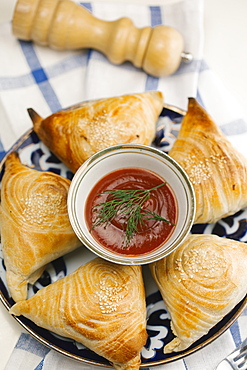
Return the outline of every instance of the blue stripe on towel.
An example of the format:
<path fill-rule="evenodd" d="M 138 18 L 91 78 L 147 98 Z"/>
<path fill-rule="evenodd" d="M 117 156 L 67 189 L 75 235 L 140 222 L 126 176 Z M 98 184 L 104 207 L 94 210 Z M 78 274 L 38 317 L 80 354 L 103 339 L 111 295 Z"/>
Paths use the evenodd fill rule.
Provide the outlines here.
<path fill-rule="evenodd" d="M 16 348 L 32 353 L 42 358 L 50 351 L 50 349 L 42 344 L 38 342 L 38 341 L 28 334 L 24 333 L 22 333 L 15 347 Z"/>
<path fill-rule="evenodd" d="M 40 363 L 36 366 L 34 370 L 42 370 L 44 365 L 44 359 L 42 359 Z"/>
<path fill-rule="evenodd" d="M 197 92 L 196 99 L 199 104 L 204 108 L 205 108 L 205 107 L 200 94 L 198 89 Z"/>
<path fill-rule="evenodd" d="M 148 75 L 147 78 L 145 87 L 145 91 L 150 91 L 159 89 L 158 88 L 158 83 L 159 79 L 156 77 Z"/>
<path fill-rule="evenodd" d="M 92 5 L 93 4 L 89 3 L 80 2 L 80 5 L 84 6 L 88 11 L 92 12 Z"/>
<path fill-rule="evenodd" d="M 59 110 L 62 108 L 60 103 L 50 83 L 46 73 L 41 64 L 36 53 L 32 43 L 23 41 L 19 41 L 24 55 L 31 70 L 33 77 L 45 99 L 52 112 Z"/>
<path fill-rule="evenodd" d="M 226 136 L 230 136 L 239 135 L 247 132 L 247 124 L 245 120 L 243 119 L 239 119 L 232 121 L 222 125 L 220 127 L 222 131 Z"/>
<path fill-rule="evenodd" d="M 187 360 L 183 359 L 183 363 L 185 368 L 185 370 L 188 370 L 188 365 L 187 367 L 186 361 Z"/>
<path fill-rule="evenodd" d="M 150 11 L 151 21 L 151 26 L 154 27 L 158 25 L 162 24 L 162 20 L 161 9 L 159 6 L 151 6 L 149 7 Z M 145 89 L 147 91 L 153 90 L 157 90 L 158 88 L 158 86 L 159 78 L 152 76 L 148 75 L 146 80 L 146 84 Z"/>
<path fill-rule="evenodd" d="M 238 321 L 236 321 L 231 325 L 230 330 L 231 333 L 236 347 L 240 345 L 242 341 L 241 337 L 240 332 Z"/>
<path fill-rule="evenodd" d="M 151 18 L 151 27 L 154 27 L 158 25 L 162 24 L 162 19 L 161 10 L 160 6 L 150 6 Z"/>
<path fill-rule="evenodd" d="M 0 161 L 1 161 L 5 154 L 5 151 L 2 143 L 0 139 Z"/>
<path fill-rule="evenodd" d="M 243 119 L 236 119 L 236 120 L 220 125 L 220 129 L 224 134 L 226 136 L 230 136 L 239 135 L 243 134 L 247 132 L 247 122 Z M 199 91 L 197 91 L 197 93 L 196 98 L 199 104 L 204 108 L 205 108 L 204 104 L 201 98 Z"/>
<path fill-rule="evenodd" d="M 47 77 L 51 80 L 53 78 L 61 75 L 72 70 L 79 68 L 82 66 L 86 66 L 87 64 L 88 54 L 87 50 L 86 52 L 81 51 L 80 54 L 69 57 L 64 59 L 59 62 L 52 65 L 46 67 L 46 73 Z"/>
<path fill-rule="evenodd" d="M 6 153 L 4 151 L 0 151 L 0 161 L 3 159 Z"/>
<path fill-rule="evenodd" d="M 47 66 L 44 72 L 45 78 L 43 75 L 43 80 L 47 79 L 47 81 L 53 78 L 80 67 L 84 65 L 85 67 L 87 64 L 88 54 L 86 51 L 85 53 L 81 52 L 80 54 L 76 55 L 66 58 L 59 62 L 52 65 Z M 8 90 L 21 88 L 31 86 L 35 84 L 39 79 L 41 81 L 42 77 L 39 67 L 38 70 L 33 73 L 31 70 L 29 74 L 7 77 L 0 77 L 0 90 Z"/>
<path fill-rule="evenodd" d="M 29 86 L 34 84 L 33 78 L 31 74 L 26 74 L 24 75 L 19 75 L 15 77 L 0 77 L 0 90 L 8 90 L 21 88 Z"/>
<path fill-rule="evenodd" d="M 177 70 L 174 74 L 175 75 L 181 75 L 183 74 L 196 72 L 200 73 L 205 70 L 209 69 L 206 63 L 202 60 L 192 60 L 190 63 L 182 62 Z"/>

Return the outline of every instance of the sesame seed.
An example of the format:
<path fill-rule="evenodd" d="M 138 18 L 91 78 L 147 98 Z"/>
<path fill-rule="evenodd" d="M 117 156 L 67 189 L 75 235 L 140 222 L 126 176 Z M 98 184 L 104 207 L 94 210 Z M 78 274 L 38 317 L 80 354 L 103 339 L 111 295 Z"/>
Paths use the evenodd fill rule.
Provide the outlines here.
<path fill-rule="evenodd" d="M 22 216 L 24 221 L 41 226 L 43 223 L 47 223 L 51 217 L 56 215 L 63 202 L 63 196 L 58 193 L 48 193 L 50 194 L 37 193 L 29 193 L 26 198 L 23 202 L 23 207 Z M 48 226 L 52 224 L 49 223 Z"/>
<path fill-rule="evenodd" d="M 223 256 L 217 252 L 217 249 L 210 248 L 210 250 L 207 248 L 197 249 L 193 249 L 193 248 L 184 253 L 182 262 L 180 258 L 175 260 L 175 268 L 179 274 L 179 281 L 184 280 L 185 277 L 192 279 L 200 277 L 209 278 L 215 278 L 221 275 L 223 271 L 227 268 L 227 262 L 224 256 Z"/>
<path fill-rule="evenodd" d="M 133 129 L 136 128 L 136 119 L 132 116 L 126 117 L 126 112 L 124 120 L 117 119 L 116 115 L 113 110 L 103 109 L 99 106 L 97 106 L 93 113 L 93 110 L 86 113 L 82 110 L 81 116 L 78 121 L 77 130 L 79 136 L 84 137 L 87 142 L 88 146 L 88 150 L 95 147 L 99 150 L 112 145 L 119 143 L 119 137 L 124 142 L 134 141 L 134 140 L 138 141 L 138 138 L 133 137 Z M 122 114 L 120 104 L 119 111 L 119 118 Z"/>
<path fill-rule="evenodd" d="M 205 158 L 202 160 L 198 160 L 198 159 L 195 155 L 185 158 L 183 162 L 183 166 L 185 170 L 189 176 L 192 183 L 193 184 L 199 184 L 204 181 L 208 180 L 212 176 L 213 172 L 211 167 L 212 163 L 217 164 L 217 167 L 221 169 L 225 167 L 226 163 L 227 163 L 226 156 L 219 154 L 215 153 L 217 154 L 212 154 L 208 157 L 210 158 Z"/>
<path fill-rule="evenodd" d="M 116 281 L 109 280 L 111 281 L 107 283 L 105 279 L 101 279 L 100 283 L 99 284 L 99 289 L 95 294 L 98 299 L 100 309 L 102 313 L 106 313 L 108 314 L 117 311 L 119 304 L 123 299 L 125 295 L 127 288 L 126 286 L 121 285 Z"/>

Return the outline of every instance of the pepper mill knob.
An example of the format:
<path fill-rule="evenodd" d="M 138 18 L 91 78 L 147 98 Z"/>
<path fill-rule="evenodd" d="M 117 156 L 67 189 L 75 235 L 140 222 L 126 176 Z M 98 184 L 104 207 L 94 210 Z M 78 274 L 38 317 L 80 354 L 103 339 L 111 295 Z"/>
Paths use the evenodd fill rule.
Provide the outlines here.
<path fill-rule="evenodd" d="M 113 64 L 120 64 L 126 61 L 131 61 L 135 67 L 142 68 L 148 73 L 154 76 L 158 77 L 172 74 L 177 70 L 181 62 L 183 54 L 184 41 L 180 33 L 175 29 L 171 27 L 161 25 L 153 27 L 136 28 L 131 20 L 127 17 L 121 18 L 115 21 L 104 21 L 96 18 L 84 7 L 77 4 L 70 0 L 18 0 L 15 9 L 12 22 L 12 29 L 15 36 L 22 40 L 30 41 L 32 40 L 38 44 L 45 45 L 58 50 L 89 48 L 95 49 L 105 54 Z"/>

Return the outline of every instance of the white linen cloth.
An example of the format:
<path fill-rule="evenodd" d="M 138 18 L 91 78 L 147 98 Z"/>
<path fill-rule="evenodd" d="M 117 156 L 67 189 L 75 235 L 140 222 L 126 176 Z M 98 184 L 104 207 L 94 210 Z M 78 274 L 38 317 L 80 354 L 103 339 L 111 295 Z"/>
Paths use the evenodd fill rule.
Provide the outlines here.
<path fill-rule="evenodd" d="M 182 34 L 185 40 L 185 51 L 192 52 L 193 60 L 190 64 L 183 64 L 174 75 L 161 78 L 156 78 L 148 75 L 128 62 L 118 66 L 111 64 L 104 55 L 94 50 L 65 51 L 59 52 L 27 42 L 19 41 L 12 35 L 10 22 L 0 26 L 0 102 L 2 115 L 0 119 L 0 156 L 3 157 L 19 137 L 32 127 L 26 108 L 32 108 L 45 117 L 56 111 L 85 100 L 160 89 L 164 94 L 166 103 L 187 109 L 188 97 L 195 97 L 203 105 L 237 149 L 247 157 L 247 125 L 244 121 L 241 108 L 207 64 L 203 58 L 203 0 L 171 0 L 161 6 L 153 6 L 112 3 L 83 3 L 96 17 L 106 20 L 115 20 L 124 16 L 131 18 L 137 27 L 152 26 L 163 24 L 177 28 Z M 97 369 L 97 367 L 74 361 L 46 347 L 24 332 L 20 337 L 5 369 L 6 370 L 42 370 Z M 213 370 L 218 362 L 247 336 L 247 311 L 245 311 L 238 320 L 219 338 L 201 350 L 181 360 L 156 367 L 159 370 Z"/>

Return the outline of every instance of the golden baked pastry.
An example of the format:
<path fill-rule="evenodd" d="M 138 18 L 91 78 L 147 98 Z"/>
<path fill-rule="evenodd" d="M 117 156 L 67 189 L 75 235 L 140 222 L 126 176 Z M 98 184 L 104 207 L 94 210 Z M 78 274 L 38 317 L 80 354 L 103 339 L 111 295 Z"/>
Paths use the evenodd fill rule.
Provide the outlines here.
<path fill-rule="evenodd" d="M 71 338 L 83 344 L 90 349 L 110 361 L 116 369 L 138 369 L 140 365 L 140 352 L 147 339 L 146 326 L 146 308 L 144 287 L 141 266 L 128 266 L 115 264 L 97 257 L 79 268 L 69 275 L 41 289 L 33 296 L 26 301 L 18 302 L 10 309 L 10 313 L 16 315 L 23 315 L 38 325 L 65 337 Z"/>
<path fill-rule="evenodd" d="M 213 223 L 224 217 L 234 214 L 241 209 L 247 206 L 247 159 L 236 150 L 220 130 L 212 119 L 208 114 L 198 103 L 194 98 L 189 98 L 188 110 L 182 122 L 181 128 L 178 137 L 169 153 L 184 169 L 187 173 L 194 187 L 196 198 L 196 208 L 195 223 Z"/>
<path fill-rule="evenodd" d="M 109 98 L 85 102 L 80 104 L 74 108 L 57 112 L 46 118 L 42 119 L 34 110 L 30 109 L 28 111 L 33 123 L 34 130 L 47 147 L 74 173 L 83 162 L 96 152 L 109 146 L 126 143 L 137 143 L 150 145 L 155 135 L 157 119 L 163 107 L 163 96 L 161 92 L 152 91 L 143 93 Z"/>
<path fill-rule="evenodd" d="M 4 260 L 6 268 L 6 278 L 10 293 L 15 301 L 26 299 L 27 295 L 27 283 L 33 283 L 40 277 L 47 263 L 75 249 L 81 244 L 74 233 L 70 224 L 67 209 L 67 197 L 70 181 L 54 173 L 38 171 L 21 164 L 18 154 L 12 151 L 7 157 L 5 163 L 5 169 L 2 181 L 0 213 L 0 229 Z"/>
<path fill-rule="evenodd" d="M 167 353 L 181 351 L 186 349 L 205 334 L 236 306 L 247 295 L 247 251 L 246 244 L 241 242 L 213 235 L 194 235 L 190 234 L 182 244 L 176 250 L 166 257 L 150 265 L 151 272 L 159 288 L 166 306 L 171 318 L 171 329 L 176 337 L 164 347 L 164 352 Z"/>

